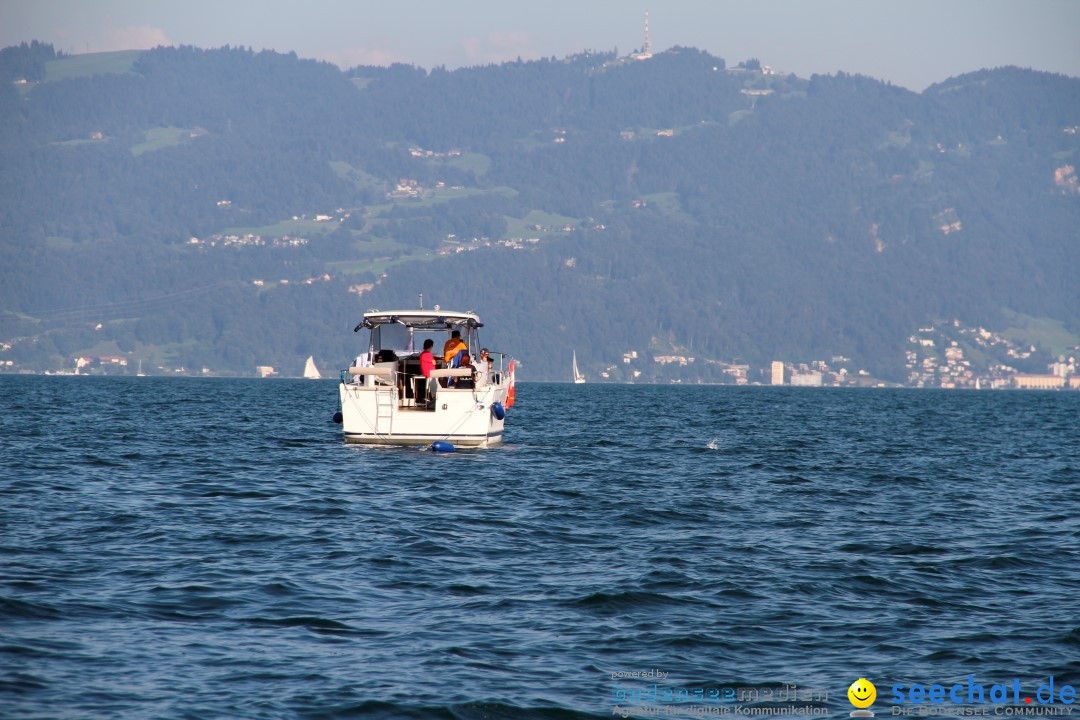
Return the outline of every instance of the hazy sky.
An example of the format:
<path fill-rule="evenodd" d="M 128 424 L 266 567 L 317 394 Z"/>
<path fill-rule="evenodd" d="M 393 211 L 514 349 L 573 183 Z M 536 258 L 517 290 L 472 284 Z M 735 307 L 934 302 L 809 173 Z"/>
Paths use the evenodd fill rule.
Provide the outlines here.
<path fill-rule="evenodd" d="M 53 43 L 58 50 L 77 53 L 183 44 L 208 47 L 227 45 L 276 50 L 330 61 L 342 66 L 404 62 L 430 68 L 441 64 L 449 68 L 553 55 L 559 57 L 586 49 L 630 51 L 642 45 L 645 12 L 649 11 L 653 51 L 680 45 L 698 47 L 724 58 L 731 66 L 752 56 L 779 70 L 804 76 L 842 71 L 870 75 L 915 90 L 962 73 L 986 67 L 1013 65 L 1080 76 L 1080 0 L 664 0 L 535 0 L 527 3 L 508 0 L 248 0 L 0 0 L 0 47 L 34 39 Z"/>

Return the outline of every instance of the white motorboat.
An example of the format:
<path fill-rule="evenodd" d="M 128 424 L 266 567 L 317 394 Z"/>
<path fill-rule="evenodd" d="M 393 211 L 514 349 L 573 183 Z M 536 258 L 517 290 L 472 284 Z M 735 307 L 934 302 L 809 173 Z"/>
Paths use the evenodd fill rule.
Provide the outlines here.
<path fill-rule="evenodd" d="M 576 359 L 576 351 L 574 351 L 572 361 L 572 381 L 576 384 L 584 384 L 586 380 L 585 376 L 579 371 Z"/>
<path fill-rule="evenodd" d="M 475 313 L 443 311 L 437 306 L 430 310 L 368 311 L 354 331 L 369 330 L 367 349 L 341 375 L 339 390 L 341 408 L 340 417 L 346 442 L 389 445 L 418 445 L 487 447 L 502 442 L 505 413 L 514 403 L 514 360 L 506 354 L 491 352 L 491 363 L 481 362 L 478 329 L 483 326 Z M 446 364 L 443 350 L 457 330 L 475 367 L 461 367 L 462 352 Z M 425 340 L 432 339 L 436 366 L 427 378 L 422 374 L 420 358 Z"/>

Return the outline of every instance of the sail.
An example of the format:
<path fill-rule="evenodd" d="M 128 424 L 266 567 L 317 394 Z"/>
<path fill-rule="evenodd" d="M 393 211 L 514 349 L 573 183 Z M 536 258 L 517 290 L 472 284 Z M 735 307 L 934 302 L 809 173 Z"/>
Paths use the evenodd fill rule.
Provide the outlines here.
<path fill-rule="evenodd" d="M 309 356 L 307 359 L 304 370 L 304 378 L 309 379 L 321 379 L 321 375 L 318 370 L 313 360 L 313 356 Z"/>
<path fill-rule="evenodd" d="M 585 376 L 579 372 L 576 360 L 576 350 L 573 354 L 572 369 L 572 381 L 576 384 L 580 384 L 585 382 Z"/>

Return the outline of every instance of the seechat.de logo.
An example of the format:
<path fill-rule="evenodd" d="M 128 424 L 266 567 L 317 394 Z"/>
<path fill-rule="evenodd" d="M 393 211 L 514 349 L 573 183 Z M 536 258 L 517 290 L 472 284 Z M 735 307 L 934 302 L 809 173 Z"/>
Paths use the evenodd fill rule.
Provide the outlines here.
<path fill-rule="evenodd" d="M 850 717 L 874 717 L 873 711 L 867 709 L 872 705 L 876 698 L 876 688 L 871 682 L 864 678 L 859 678 L 848 688 L 848 696 L 849 700 L 856 709 L 850 713 Z"/>

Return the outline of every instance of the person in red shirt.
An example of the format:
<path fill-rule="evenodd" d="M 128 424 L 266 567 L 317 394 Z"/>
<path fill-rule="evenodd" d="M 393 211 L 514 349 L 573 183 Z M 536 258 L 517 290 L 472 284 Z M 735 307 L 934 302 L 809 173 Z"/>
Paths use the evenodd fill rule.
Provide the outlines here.
<path fill-rule="evenodd" d="M 433 356 L 432 349 L 434 343 L 432 339 L 425 339 L 423 346 L 423 350 L 419 358 L 421 371 L 422 375 L 426 378 L 430 378 L 431 372 L 435 367 L 435 360 Z"/>
<path fill-rule="evenodd" d="M 430 378 L 432 370 L 436 368 L 436 362 L 433 356 L 432 349 L 435 342 L 431 339 L 425 339 L 423 346 L 423 350 L 419 357 L 420 367 L 422 375 L 425 379 L 423 382 L 417 381 L 415 389 L 416 396 L 415 401 L 419 404 L 425 404 L 430 386 Z"/>

